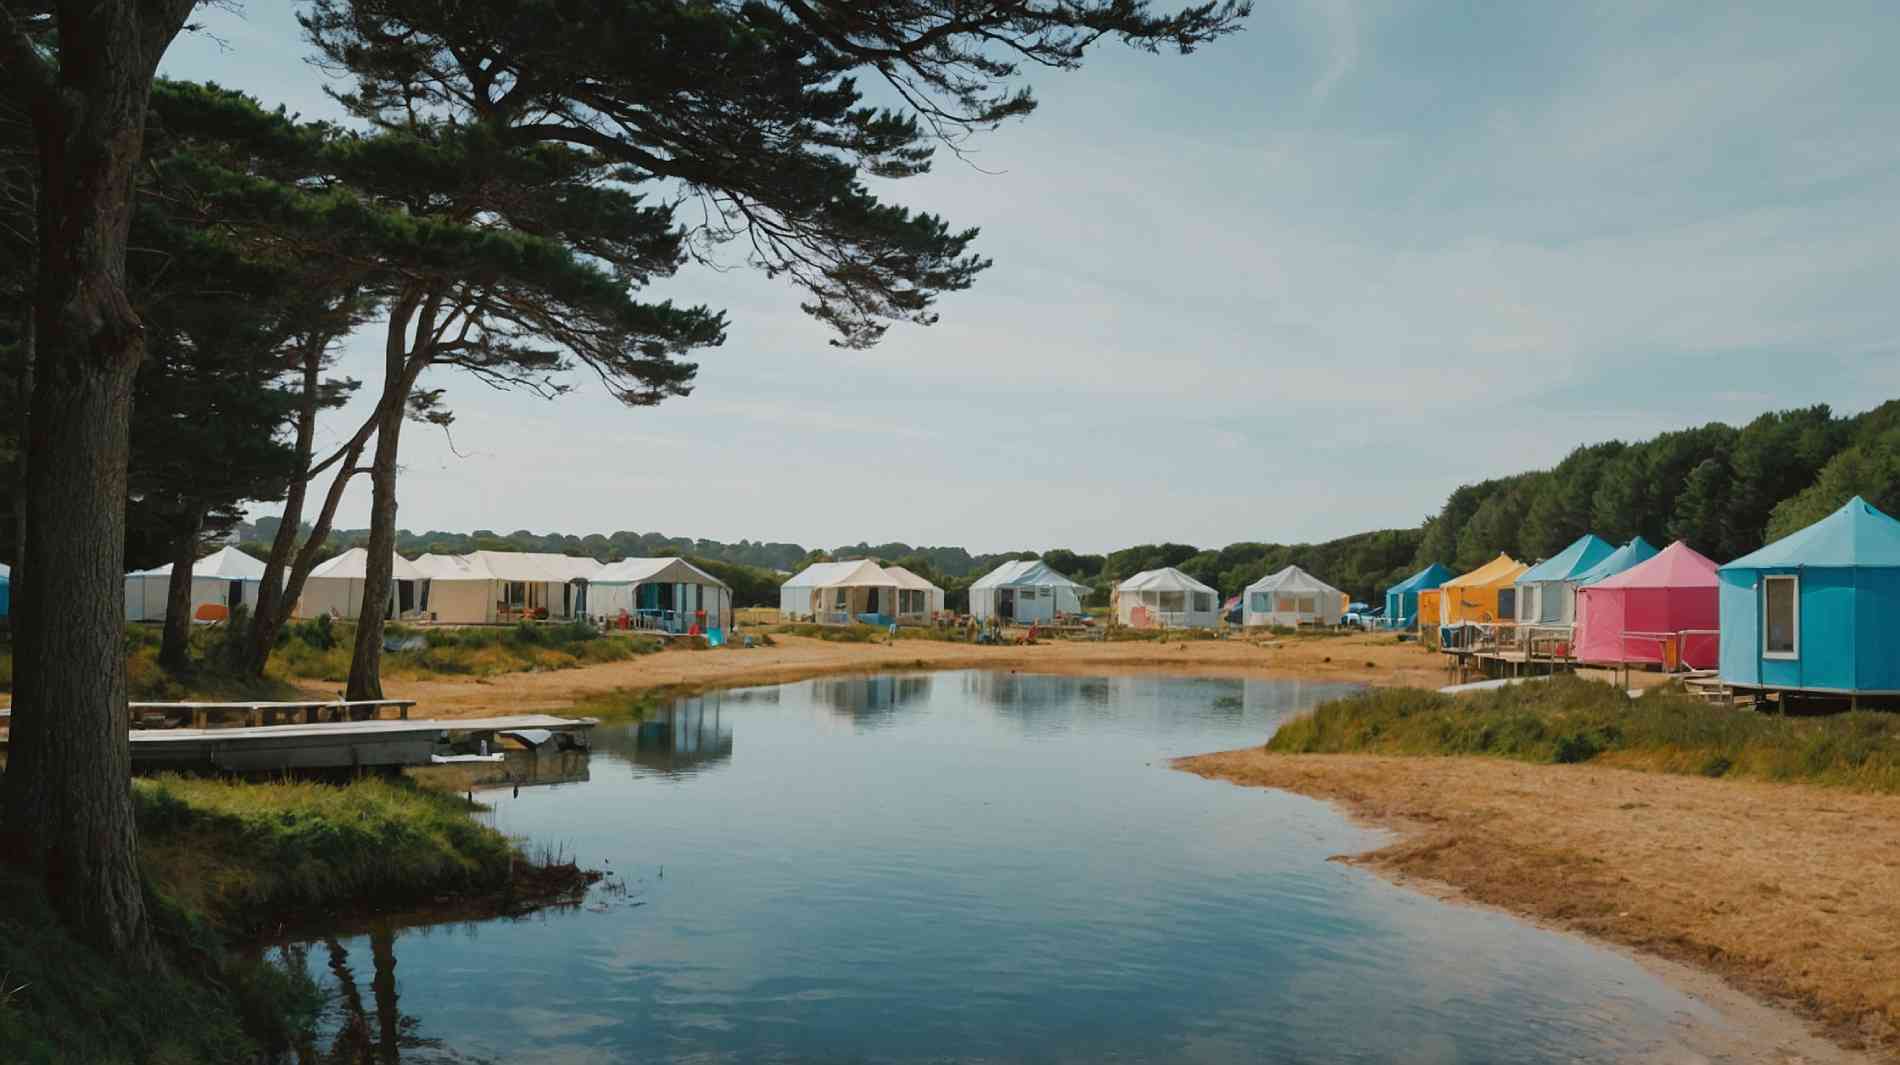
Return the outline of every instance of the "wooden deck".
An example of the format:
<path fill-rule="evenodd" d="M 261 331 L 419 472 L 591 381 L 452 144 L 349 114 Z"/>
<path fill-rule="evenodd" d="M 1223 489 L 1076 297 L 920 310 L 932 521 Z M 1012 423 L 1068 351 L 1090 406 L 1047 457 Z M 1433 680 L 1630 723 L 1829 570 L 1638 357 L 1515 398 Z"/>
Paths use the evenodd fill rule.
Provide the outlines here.
<path fill-rule="evenodd" d="M 490 737 L 523 729 L 572 734 L 574 744 L 584 747 L 597 719 L 526 714 L 474 719 L 367 720 L 228 727 L 144 728 L 130 730 L 132 770 L 136 773 L 167 771 L 252 773 L 301 770 L 393 769 L 431 764 L 431 758 L 453 740 Z"/>
<path fill-rule="evenodd" d="M 287 720 L 310 724 L 328 721 L 349 721 L 361 718 L 380 719 L 386 710 L 395 710 L 398 721 L 407 719 L 415 700 L 384 699 L 373 700 L 240 701 L 228 702 L 131 702 L 128 708 L 133 729 L 173 727 L 175 719 L 195 728 L 209 728 L 215 721 L 237 717 L 250 727 L 269 726 Z"/>

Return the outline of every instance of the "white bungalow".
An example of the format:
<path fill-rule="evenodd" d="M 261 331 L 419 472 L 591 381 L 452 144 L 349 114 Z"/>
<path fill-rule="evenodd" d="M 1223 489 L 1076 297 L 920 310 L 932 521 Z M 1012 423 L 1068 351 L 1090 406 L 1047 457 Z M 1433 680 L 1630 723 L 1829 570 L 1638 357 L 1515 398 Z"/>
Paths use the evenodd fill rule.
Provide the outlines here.
<path fill-rule="evenodd" d="M 803 620 L 826 624 L 849 624 L 861 618 L 870 618 L 875 623 L 893 616 L 898 603 L 899 581 L 874 561 L 862 560 L 847 562 L 816 563 L 788 579 L 780 588 L 780 615 L 782 620 Z"/>
<path fill-rule="evenodd" d="M 1172 567 L 1165 567 L 1136 574 L 1121 583 L 1116 589 L 1114 608 L 1119 623 L 1137 628 L 1213 628 L 1218 621 L 1218 593 L 1211 587 Z"/>
<path fill-rule="evenodd" d="M 520 621 L 544 610 L 550 619 L 587 616 L 587 582 L 604 567 L 592 558 L 545 553 L 478 551 L 459 556 L 422 555 L 414 563 L 427 582 L 422 596 L 433 619 L 445 623 L 477 624 Z"/>
<path fill-rule="evenodd" d="M 223 621 L 239 604 L 253 611 L 257 604 L 266 563 L 232 547 L 227 546 L 195 562 L 192 570 L 191 593 L 191 615 L 194 622 Z M 172 566 L 168 565 L 127 575 L 125 587 L 126 620 L 161 622 L 165 619 Z"/>
<path fill-rule="evenodd" d="M 1296 627 L 1305 624 L 1334 625 L 1339 624 L 1346 598 L 1344 593 L 1295 565 L 1290 565 L 1261 579 L 1245 589 L 1243 603 L 1243 625 L 1262 626 L 1270 625 Z"/>
<path fill-rule="evenodd" d="M 311 569 L 293 614 L 299 618 L 314 618 L 325 614 L 340 619 L 355 619 L 361 616 L 368 558 L 365 548 L 353 548 Z M 398 555 L 393 557 L 392 586 L 383 614 L 387 618 L 407 616 L 426 607 L 423 598 L 425 574 L 412 563 Z"/>
<path fill-rule="evenodd" d="M 1058 614 L 1078 614 L 1082 612 L 1082 599 L 1090 590 L 1038 560 L 1021 560 L 1005 563 L 970 585 L 970 614 L 981 621 L 995 617 L 1007 622 L 1029 623 L 1051 621 Z"/>
<path fill-rule="evenodd" d="M 630 558 L 608 565 L 587 579 L 586 606 L 588 614 L 612 624 L 684 634 L 696 625 L 705 630 L 730 630 L 732 622 L 732 592 L 728 585 L 682 558 Z"/>

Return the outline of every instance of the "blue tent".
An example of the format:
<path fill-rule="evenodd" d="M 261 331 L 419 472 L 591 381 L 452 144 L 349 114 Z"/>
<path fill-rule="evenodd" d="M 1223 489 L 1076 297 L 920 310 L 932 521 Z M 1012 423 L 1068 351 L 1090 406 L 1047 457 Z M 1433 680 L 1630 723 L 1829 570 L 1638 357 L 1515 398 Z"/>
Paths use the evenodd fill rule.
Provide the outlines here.
<path fill-rule="evenodd" d="M 1842 693 L 1900 693 L 1900 546 L 1900 524 L 1857 496 L 1825 519 L 1719 568 L 1720 676 L 1725 683 L 1743 687 Z"/>
<path fill-rule="evenodd" d="M 1574 618 L 1575 590 L 1579 576 L 1597 565 L 1617 550 L 1614 546 L 1593 534 L 1586 533 L 1554 556 L 1530 568 L 1517 578 L 1517 620 L 1528 623 L 1569 624 Z"/>
<path fill-rule="evenodd" d="M 1405 580 L 1387 589 L 1385 599 L 1384 624 L 1389 627 L 1407 629 L 1415 627 L 1418 608 L 1418 593 L 1422 590 L 1438 588 L 1453 575 L 1442 564 L 1434 563 Z"/>
<path fill-rule="evenodd" d="M 0 564 L 0 617 L 10 616 L 10 567 L 4 564 Z"/>
<path fill-rule="evenodd" d="M 1639 535 L 1617 549 L 1594 566 L 1577 575 L 1574 582 L 1580 587 L 1589 585 L 1632 568 L 1657 555 L 1658 550 Z"/>

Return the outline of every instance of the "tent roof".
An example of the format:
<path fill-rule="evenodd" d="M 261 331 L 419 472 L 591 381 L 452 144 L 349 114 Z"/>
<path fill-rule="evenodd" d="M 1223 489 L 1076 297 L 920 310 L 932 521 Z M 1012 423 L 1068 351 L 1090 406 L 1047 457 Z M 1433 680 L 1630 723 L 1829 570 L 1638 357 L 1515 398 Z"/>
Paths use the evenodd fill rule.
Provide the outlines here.
<path fill-rule="evenodd" d="M 861 586 L 894 587 L 899 583 L 876 563 L 868 559 L 848 562 L 815 563 L 786 581 L 784 586 L 799 587 L 854 587 Z"/>
<path fill-rule="evenodd" d="M 1444 582 L 1440 587 L 1484 587 L 1510 583 L 1528 568 L 1502 552 L 1498 557 L 1474 570 Z"/>
<path fill-rule="evenodd" d="M 886 566 L 881 567 L 887 575 L 893 579 L 899 588 L 940 592 L 943 590 L 931 582 L 900 566 Z"/>
<path fill-rule="evenodd" d="M 352 548 L 312 569 L 308 576 L 313 579 L 325 578 L 340 579 L 364 579 L 366 575 L 368 553 L 366 548 Z M 413 564 L 397 554 L 393 559 L 393 578 L 399 580 L 423 579 L 426 575 Z"/>
<path fill-rule="evenodd" d="M 1616 550 L 1614 546 L 1591 533 L 1586 533 L 1555 555 L 1529 568 L 1517 578 L 1517 583 L 1576 580 L 1579 575 L 1597 564 Z"/>
<path fill-rule="evenodd" d="M 1315 577 L 1297 565 L 1289 565 L 1277 572 L 1266 576 L 1255 582 L 1245 590 L 1249 593 L 1260 591 L 1272 591 L 1330 593 L 1337 595 L 1343 594 L 1340 590 Z"/>
<path fill-rule="evenodd" d="M 1025 559 L 1005 563 L 974 582 L 970 587 L 974 589 L 1005 587 L 1040 586 L 1071 587 L 1085 590 L 1086 586 L 1082 585 L 1037 559 Z"/>
<path fill-rule="evenodd" d="M 684 559 L 676 557 L 628 558 L 605 566 L 587 579 L 594 584 L 635 584 L 662 580 L 708 584 L 724 588 L 728 586 L 722 581 Z"/>
<path fill-rule="evenodd" d="M 596 576 L 603 567 L 597 560 L 587 557 L 541 552 L 506 552 L 479 550 L 464 556 L 483 565 L 497 579 L 508 581 L 557 582 Z"/>
<path fill-rule="evenodd" d="M 192 573 L 194 578 L 217 578 L 235 580 L 261 581 L 265 573 L 265 563 L 231 546 L 227 546 L 194 562 Z M 173 567 L 169 564 L 131 574 L 135 576 L 170 576 Z"/>
<path fill-rule="evenodd" d="M 492 580 L 497 579 L 484 563 L 467 556 L 425 554 L 414 560 L 413 566 L 426 577 L 437 580 Z"/>
<path fill-rule="evenodd" d="M 1425 587 L 1436 587 L 1451 577 L 1451 572 L 1441 564 L 1435 562 L 1427 567 L 1387 589 L 1387 593 L 1398 592 L 1406 592 Z"/>
<path fill-rule="evenodd" d="M 1723 570 L 1806 566 L 1811 567 L 1900 567 L 1900 522 L 1878 510 L 1857 495 L 1838 510 L 1819 521 L 1722 567 Z"/>
<path fill-rule="evenodd" d="M 1658 553 L 1656 548 L 1639 535 L 1620 547 L 1593 566 L 1577 575 L 1575 579 L 1580 585 L 1588 585 L 1625 571 L 1654 557 Z"/>
<path fill-rule="evenodd" d="M 1676 541 L 1646 561 L 1631 568 L 1590 585 L 1591 589 L 1639 588 L 1644 589 L 1669 588 L 1716 587 L 1718 565 L 1680 541 Z"/>
<path fill-rule="evenodd" d="M 1217 595 L 1216 590 L 1173 567 L 1164 567 L 1158 569 L 1141 572 L 1127 579 L 1118 586 L 1118 591 L 1198 591 Z"/>

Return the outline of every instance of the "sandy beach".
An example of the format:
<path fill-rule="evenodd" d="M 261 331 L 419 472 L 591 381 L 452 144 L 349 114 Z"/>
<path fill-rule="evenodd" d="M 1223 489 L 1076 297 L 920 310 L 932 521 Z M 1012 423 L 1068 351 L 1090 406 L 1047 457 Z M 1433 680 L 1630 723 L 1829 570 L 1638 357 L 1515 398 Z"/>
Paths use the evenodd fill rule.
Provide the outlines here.
<path fill-rule="evenodd" d="M 1712 780 L 1585 766 L 1543 766 L 1476 758 L 1398 758 L 1344 755 L 1287 756 L 1251 749 L 1181 759 L 1177 768 L 1241 785 L 1278 788 L 1338 802 L 1354 816 L 1397 834 L 1394 843 L 1370 853 L 1341 857 L 1423 890 L 1493 906 L 1649 955 L 1719 974 L 1731 987 L 1797 1012 L 1840 1047 L 1863 1049 L 1876 1059 L 1900 1059 L 1900 798 L 1795 785 Z M 1779 1032 L 1772 1061 L 1817 1060 L 1786 1032 Z"/>
<path fill-rule="evenodd" d="M 1441 656 L 1390 634 L 1368 633 L 1333 637 L 1119 642 L 1050 639 L 1031 646 L 990 646 L 929 640 L 899 640 L 893 643 L 847 643 L 775 634 L 775 646 L 694 651 L 679 647 L 625 661 L 549 672 L 506 674 L 482 679 L 385 677 L 387 696 L 418 700 L 417 716 L 454 718 L 501 712 L 555 712 L 584 699 L 610 693 L 665 689 L 688 690 L 779 683 L 819 676 L 902 670 L 989 669 L 1076 675 L 1151 673 L 1237 678 L 1295 678 L 1392 686 L 1438 687 L 1449 682 Z M 310 684 L 312 694 L 334 695 L 332 688 Z M 1660 683 L 1660 675 L 1638 676 L 1636 683 Z"/>

